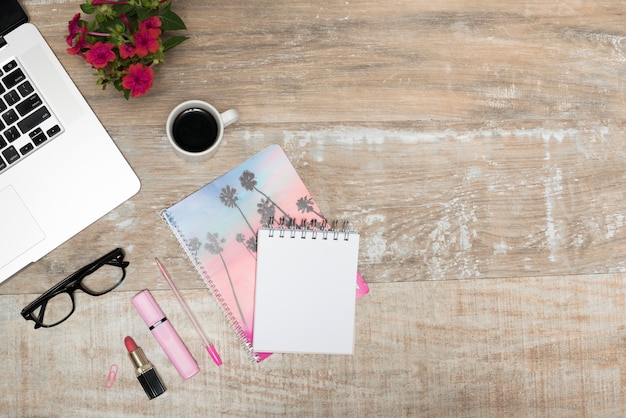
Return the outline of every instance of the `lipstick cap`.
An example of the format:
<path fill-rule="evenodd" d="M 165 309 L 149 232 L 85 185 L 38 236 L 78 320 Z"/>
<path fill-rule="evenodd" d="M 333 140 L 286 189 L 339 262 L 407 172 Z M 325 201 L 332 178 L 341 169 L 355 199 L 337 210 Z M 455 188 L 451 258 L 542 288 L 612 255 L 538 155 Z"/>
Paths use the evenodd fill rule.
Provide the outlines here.
<path fill-rule="evenodd" d="M 195 360 L 173 327 L 148 290 L 144 290 L 133 297 L 132 302 L 138 312 L 168 357 L 183 379 L 188 379 L 199 372 L 199 368 Z"/>
<path fill-rule="evenodd" d="M 153 399 L 159 396 L 165 392 L 166 388 L 156 371 L 152 368 L 142 374 L 137 376 L 137 378 L 149 399 Z"/>
<path fill-rule="evenodd" d="M 152 326 L 165 318 L 165 315 L 151 294 L 149 290 L 143 290 L 132 298 L 132 303 L 148 327 Z"/>

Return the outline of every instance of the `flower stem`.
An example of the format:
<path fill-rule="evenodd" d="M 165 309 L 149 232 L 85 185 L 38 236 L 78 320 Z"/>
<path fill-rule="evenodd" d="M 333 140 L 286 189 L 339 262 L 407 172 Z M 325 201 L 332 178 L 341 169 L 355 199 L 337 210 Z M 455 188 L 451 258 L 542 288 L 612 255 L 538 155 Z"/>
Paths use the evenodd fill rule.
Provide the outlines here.
<path fill-rule="evenodd" d="M 87 34 L 95 36 L 98 36 L 107 37 L 111 35 L 107 33 L 97 32 L 88 31 Z"/>

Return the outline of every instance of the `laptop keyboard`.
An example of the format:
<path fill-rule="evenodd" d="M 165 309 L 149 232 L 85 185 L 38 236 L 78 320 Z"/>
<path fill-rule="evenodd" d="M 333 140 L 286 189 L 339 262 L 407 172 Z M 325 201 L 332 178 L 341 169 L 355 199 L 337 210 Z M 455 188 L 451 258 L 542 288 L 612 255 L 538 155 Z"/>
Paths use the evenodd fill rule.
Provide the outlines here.
<path fill-rule="evenodd" d="M 15 58 L 0 65 L 0 174 L 32 154 L 39 148 L 60 134 L 62 130 L 61 125 L 44 101 L 42 96 L 19 63 Z"/>

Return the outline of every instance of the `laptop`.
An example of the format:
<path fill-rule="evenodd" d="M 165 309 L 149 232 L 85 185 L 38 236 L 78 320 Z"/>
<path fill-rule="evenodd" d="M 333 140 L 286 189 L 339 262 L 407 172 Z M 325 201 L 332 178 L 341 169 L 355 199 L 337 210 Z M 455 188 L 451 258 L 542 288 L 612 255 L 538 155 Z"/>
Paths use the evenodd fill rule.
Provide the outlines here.
<path fill-rule="evenodd" d="M 36 261 L 137 193 L 140 188 L 139 180 L 37 29 L 28 22 L 28 17 L 17 0 L 0 0 L 0 284 L 28 265 Z"/>

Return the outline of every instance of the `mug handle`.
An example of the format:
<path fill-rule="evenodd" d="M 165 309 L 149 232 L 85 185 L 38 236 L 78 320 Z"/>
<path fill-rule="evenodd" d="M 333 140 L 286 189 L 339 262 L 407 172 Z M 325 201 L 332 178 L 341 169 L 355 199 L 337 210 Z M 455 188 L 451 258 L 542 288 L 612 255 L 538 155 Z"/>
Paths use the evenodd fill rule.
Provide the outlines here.
<path fill-rule="evenodd" d="M 223 126 L 226 127 L 235 122 L 239 119 L 239 113 L 234 109 L 229 109 L 220 114 L 222 121 Z"/>

